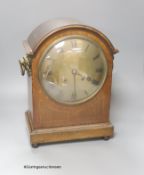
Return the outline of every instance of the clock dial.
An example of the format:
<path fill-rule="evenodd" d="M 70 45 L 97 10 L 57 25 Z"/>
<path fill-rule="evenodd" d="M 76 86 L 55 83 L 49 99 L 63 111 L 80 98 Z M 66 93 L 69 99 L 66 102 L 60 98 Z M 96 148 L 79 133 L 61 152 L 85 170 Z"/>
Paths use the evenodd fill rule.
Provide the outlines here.
<path fill-rule="evenodd" d="M 84 36 L 70 36 L 68 37 L 64 37 L 58 40 L 48 47 L 43 55 L 42 55 L 39 66 L 39 79 L 42 86 L 45 92 L 52 98 L 58 102 L 68 104 L 75 104 L 84 102 L 93 97 L 101 88 L 105 80 L 107 73 L 107 63 L 103 51 L 99 45 L 94 41 Z"/>

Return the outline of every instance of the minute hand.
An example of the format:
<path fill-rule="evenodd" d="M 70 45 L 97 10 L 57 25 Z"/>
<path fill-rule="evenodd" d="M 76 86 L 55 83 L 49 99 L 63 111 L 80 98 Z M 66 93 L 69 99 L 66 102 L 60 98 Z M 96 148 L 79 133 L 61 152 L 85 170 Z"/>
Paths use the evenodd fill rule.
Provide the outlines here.
<path fill-rule="evenodd" d="M 77 70 L 76 69 L 72 69 L 72 72 L 74 80 L 74 89 L 73 96 L 75 99 L 77 95 L 76 88 L 76 80 Z"/>

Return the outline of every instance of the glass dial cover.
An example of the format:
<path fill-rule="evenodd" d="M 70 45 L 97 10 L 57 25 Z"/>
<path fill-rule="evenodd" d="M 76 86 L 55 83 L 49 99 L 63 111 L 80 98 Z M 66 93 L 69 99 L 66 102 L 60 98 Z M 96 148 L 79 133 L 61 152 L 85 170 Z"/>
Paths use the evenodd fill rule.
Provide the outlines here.
<path fill-rule="evenodd" d="M 48 46 L 45 52 L 42 56 L 40 60 L 39 69 L 39 77 L 40 83 L 42 87 L 46 94 L 56 101 L 60 103 L 69 104 L 76 104 L 84 102 L 88 100 L 98 93 L 102 86 L 106 78 L 107 72 L 107 63 L 102 49 L 97 42 L 92 40 L 85 36 L 69 36 L 56 40 L 52 45 Z"/>

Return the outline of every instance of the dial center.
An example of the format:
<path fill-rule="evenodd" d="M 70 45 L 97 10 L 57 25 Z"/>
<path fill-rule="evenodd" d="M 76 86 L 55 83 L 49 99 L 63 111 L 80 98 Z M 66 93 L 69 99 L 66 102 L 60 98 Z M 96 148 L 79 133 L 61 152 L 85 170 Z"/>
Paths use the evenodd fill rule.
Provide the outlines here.
<path fill-rule="evenodd" d="M 72 70 L 72 74 L 75 75 L 76 75 L 78 71 L 76 70 L 78 69 L 74 68 Z"/>

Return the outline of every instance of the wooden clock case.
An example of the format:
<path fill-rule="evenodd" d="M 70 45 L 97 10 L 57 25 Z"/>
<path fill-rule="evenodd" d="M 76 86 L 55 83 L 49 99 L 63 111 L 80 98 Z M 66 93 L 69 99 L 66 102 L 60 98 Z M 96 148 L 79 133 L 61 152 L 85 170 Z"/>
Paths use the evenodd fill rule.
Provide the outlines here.
<path fill-rule="evenodd" d="M 107 139 L 113 136 L 113 127 L 109 119 L 110 102 L 111 90 L 112 79 L 113 55 L 118 52 L 113 46 L 106 36 L 99 31 L 94 28 L 81 24 L 76 21 L 70 21 L 68 20 L 60 21 L 59 20 L 54 22 L 47 22 L 42 24 L 32 32 L 28 38 L 28 40 L 24 42 L 24 46 L 28 55 L 26 56 L 30 58 L 29 66 L 31 70 L 30 75 L 28 78 L 28 88 L 29 108 L 26 113 L 26 117 L 30 135 L 30 141 L 33 146 L 38 146 L 38 144 L 44 143 L 59 142 L 63 141 L 76 140 L 96 138 L 103 138 Z M 102 87 L 96 95 L 89 100 L 83 103 L 75 105 L 68 105 L 59 103 L 55 101 L 50 97 L 46 95 L 46 94 L 41 86 L 38 76 L 38 68 L 41 57 L 47 47 L 56 40 L 64 36 L 68 36 L 71 35 L 82 35 L 87 36 L 98 43 L 101 47 L 105 55 L 108 67 L 107 77 Z"/>

